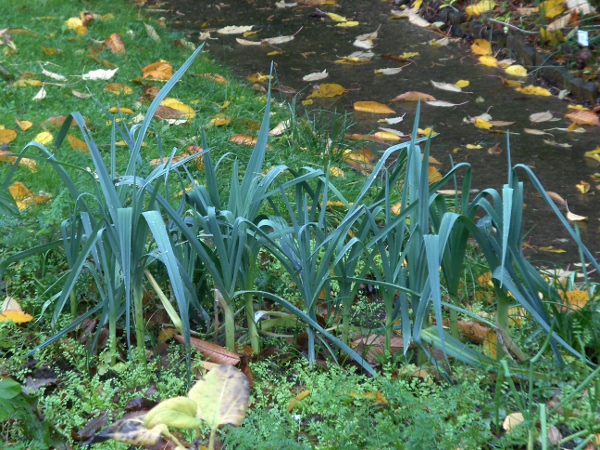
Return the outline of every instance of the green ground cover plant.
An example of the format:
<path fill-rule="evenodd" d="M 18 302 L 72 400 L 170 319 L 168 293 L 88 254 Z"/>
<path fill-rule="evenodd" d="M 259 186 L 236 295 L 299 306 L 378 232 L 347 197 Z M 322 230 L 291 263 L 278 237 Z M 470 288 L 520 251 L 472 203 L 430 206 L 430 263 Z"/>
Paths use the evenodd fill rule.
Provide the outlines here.
<path fill-rule="evenodd" d="M 500 192 L 489 188 L 470 199 L 470 165 L 460 163 L 438 179 L 430 179 L 429 162 L 430 138 L 417 139 L 417 122 L 411 140 L 384 150 L 367 175 L 354 173 L 352 190 L 329 169 L 344 160 L 323 141 L 314 140 L 315 121 L 295 116 L 274 103 L 270 92 L 257 98 L 236 83 L 214 84 L 216 67 L 179 38 L 181 50 L 169 53 L 178 69 L 159 89 L 139 86 L 139 93 L 153 91 L 150 102 L 139 101 L 140 122 L 110 113 L 111 98 L 99 90 L 83 104 L 86 113 L 75 112 L 80 100 L 68 83 L 55 87 L 75 102 L 56 131 L 6 133 L 2 179 L 3 225 L 21 224 L 0 241 L 2 277 L 7 295 L 1 317 L 30 311 L 38 320 L 21 325 L 0 320 L 1 366 L 0 401 L 19 413 L 2 419 L 6 445 L 15 448 L 61 448 L 88 440 L 104 426 L 122 417 L 128 401 L 158 401 L 186 395 L 194 379 L 205 376 L 207 358 L 217 363 L 235 362 L 254 385 L 246 427 L 221 430 L 221 439 L 230 448 L 272 448 L 290 441 L 290 448 L 503 448 L 593 444 L 598 435 L 598 291 L 586 268 L 600 269 L 571 226 L 556 212 L 581 249 L 583 279 L 544 275 L 527 261 L 522 252 L 523 185 L 516 176 L 523 171 L 549 205 L 554 205 L 529 168 L 508 165 L 507 183 Z M 171 47 L 171 37 L 155 22 L 154 35 L 134 11 L 110 18 L 108 4 L 100 3 L 87 34 L 68 23 L 79 11 L 65 7 L 59 20 L 40 15 L 39 23 L 62 23 L 58 43 L 74 55 L 100 41 L 107 58 L 115 58 L 124 81 L 141 76 L 146 49 L 113 54 L 116 33 L 141 32 L 151 48 L 148 65 Z M 15 80 L 32 80 L 18 67 L 35 68 L 10 50 L 3 65 L 21 75 L 3 83 L 11 110 L 26 99 Z M 300 121 L 292 133 L 276 140 L 269 137 L 272 110 L 276 118 Z M 15 195 L 15 180 L 49 191 L 38 204 Z M 151 421 L 157 410 L 145 403 L 135 423 L 179 427 L 181 418 Z M 215 126 L 226 101 L 235 102 L 243 122 Z M 231 134 L 250 133 L 257 117 L 263 118 L 252 148 L 230 143 Z M 294 143 L 314 142 L 299 161 L 281 161 Z M 87 153 L 65 149 L 75 121 Z M 201 428 L 200 416 L 185 413 L 185 428 Z M 42 98 L 36 121 L 52 114 Z M 18 33 L 32 39 L 55 28 Z M 448 185 L 456 187 L 453 199 L 437 192 Z M 199 440 L 198 434 L 175 436 L 175 442 Z M 211 431 L 209 445 L 214 444 L 218 422 L 209 420 Z M 34 11 L 44 14 L 56 5 L 47 2 Z M 122 37 L 125 49 L 142 43 Z M 332 213 L 330 201 L 341 202 L 342 209 Z M 169 337 L 178 332 L 183 349 Z M 25 3 L 15 17 L 35 6 Z M 384 337 L 380 345 L 373 344 L 373 336 Z M 586 299 L 575 303 L 572 292 Z M 48 205 L 45 196 L 61 200 Z M 512 317 L 516 306 L 521 324 Z M 179 126 L 164 120 L 187 121 Z M 179 405 L 188 413 L 188 400 Z"/>

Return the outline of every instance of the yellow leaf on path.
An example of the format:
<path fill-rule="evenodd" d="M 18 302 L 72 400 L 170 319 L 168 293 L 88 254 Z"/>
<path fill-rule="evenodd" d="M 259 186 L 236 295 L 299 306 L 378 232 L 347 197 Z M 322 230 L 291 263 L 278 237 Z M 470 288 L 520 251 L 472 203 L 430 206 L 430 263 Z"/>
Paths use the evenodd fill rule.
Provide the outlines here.
<path fill-rule="evenodd" d="M 549 90 L 546 89 L 538 86 L 529 85 L 525 87 L 519 87 L 515 89 L 516 91 L 524 94 L 542 96 L 552 96 L 552 95 Z"/>
<path fill-rule="evenodd" d="M 596 146 L 598 147 L 594 150 L 590 150 L 592 151 L 585 152 L 584 156 L 587 158 L 593 159 L 600 163 L 600 146 Z"/>
<path fill-rule="evenodd" d="M 338 84 L 320 84 L 318 89 L 314 91 L 307 97 L 308 99 L 313 98 L 329 98 L 342 95 L 346 92 L 345 88 Z"/>
<path fill-rule="evenodd" d="M 552 246 L 543 246 L 545 247 L 540 247 L 536 248 L 540 251 L 543 251 L 553 253 L 561 254 L 566 252 L 565 250 L 556 248 Z"/>
<path fill-rule="evenodd" d="M 340 22 L 335 25 L 336 27 L 345 28 L 356 27 L 360 25 L 361 24 L 357 21 L 347 21 L 345 22 Z"/>
<path fill-rule="evenodd" d="M 516 413 L 512 413 L 507 415 L 504 420 L 502 425 L 503 429 L 509 433 L 517 426 L 521 424 L 525 421 L 523 414 L 518 412 Z"/>
<path fill-rule="evenodd" d="M 471 150 L 482 149 L 483 147 L 481 145 L 477 144 L 478 145 L 472 144 L 468 144 L 467 143 L 466 148 Z"/>
<path fill-rule="evenodd" d="M 565 117 L 571 121 L 576 124 L 583 125 L 600 126 L 600 120 L 598 115 L 593 111 L 585 109 L 587 110 L 574 110 L 566 114 Z"/>
<path fill-rule="evenodd" d="M 163 61 L 158 62 L 154 63 L 147 66 L 142 69 L 143 78 L 148 78 L 160 81 L 167 81 L 171 78 L 173 74 L 173 70 L 172 66 L 169 62 Z"/>
<path fill-rule="evenodd" d="M 117 83 L 111 83 L 107 85 L 106 85 L 104 89 L 104 91 L 115 95 L 129 95 L 133 93 L 133 89 L 131 87 Z"/>
<path fill-rule="evenodd" d="M 490 67 L 497 67 L 498 63 L 497 59 L 493 56 L 489 55 L 479 56 L 479 62 L 483 65 Z"/>
<path fill-rule="evenodd" d="M 39 143 L 43 145 L 46 145 L 52 142 L 54 138 L 52 134 L 49 132 L 45 131 L 40 133 L 34 138 L 34 141 Z"/>
<path fill-rule="evenodd" d="M 347 22 L 347 19 L 344 17 L 340 15 L 333 13 L 326 13 L 329 18 L 336 22 Z"/>
<path fill-rule="evenodd" d="M 25 121 L 21 121 L 15 118 L 16 122 L 23 132 L 27 130 L 33 126 L 33 123 L 29 121 L 23 120 Z M 0 130 L 0 134 L 2 131 L 3 130 Z M 1 137 L 0 139 L 1 141 Z"/>
<path fill-rule="evenodd" d="M 461 88 L 461 89 L 469 86 L 470 84 L 471 83 L 467 80 L 460 80 L 455 83 L 455 85 L 456 87 Z"/>
<path fill-rule="evenodd" d="M 378 102 L 372 101 L 359 101 L 354 103 L 354 109 L 355 111 L 371 113 L 376 114 L 395 114 L 395 111 L 386 105 Z"/>
<path fill-rule="evenodd" d="M 262 73 L 256 73 L 249 75 L 247 78 L 247 80 L 253 83 L 265 83 L 269 81 L 272 77 L 271 75 L 265 75 Z"/>
<path fill-rule="evenodd" d="M 465 13 L 469 16 L 474 16 L 472 15 L 478 16 L 486 12 L 493 10 L 496 6 L 494 0 L 483 0 L 473 5 L 467 6 L 465 9 Z"/>
<path fill-rule="evenodd" d="M 436 133 L 431 127 L 430 127 L 423 129 L 419 128 L 418 130 L 418 134 L 422 136 L 427 136 L 427 137 L 431 136 L 432 137 L 437 135 L 440 133 Z"/>
<path fill-rule="evenodd" d="M 482 129 L 489 130 L 492 128 L 492 124 L 485 120 L 478 118 L 473 122 L 475 126 L 476 127 Z"/>
<path fill-rule="evenodd" d="M 392 102 L 395 101 L 435 101 L 436 99 L 431 95 L 416 91 L 410 91 L 399 95 L 391 100 Z"/>
<path fill-rule="evenodd" d="M 509 75 L 523 77 L 527 76 L 528 74 L 527 70 L 521 65 L 512 65 L 505 69 L 505 73 Z"/>
<path fill-rule="evenodd" d="M 15 130 L 9 129 L 0 129 L 0 145 L 9 143 L 14 140 L 17 136 L 17 132 Z"/>
<path fill-rule="evenodd" d="M 471 44 L 471 49 L 475 54 L 480 55 L 491 55 L 492 53 L 492 49 L 491 44 L 488 40 L 480 39 L 476 39 L 472 45 Z"/>
<path fill-rule="evenodd" d="M 82 140 L 76 137 L 69 135 L 67 135 L 67 139 L 72 148 L 76 150 L 89 153 L 89 149 L 85 141 Z"/>
<path fill-rule="evenodd" d="M 401 137 L 397 134 L 387 131 L 379 131 L 375 133 L 371 136 L 378 142 L 380 141 L 391 142 L 396 143 L 402 141 Z"/>
<path fill-rule="evenodd" d="M 582 180 L 579 185 L 578 183 L 576 186 L 576 187 L 582 194 L 586 194 L 589 192 L 590 188 L 590 183 L 587 182 Z"/>

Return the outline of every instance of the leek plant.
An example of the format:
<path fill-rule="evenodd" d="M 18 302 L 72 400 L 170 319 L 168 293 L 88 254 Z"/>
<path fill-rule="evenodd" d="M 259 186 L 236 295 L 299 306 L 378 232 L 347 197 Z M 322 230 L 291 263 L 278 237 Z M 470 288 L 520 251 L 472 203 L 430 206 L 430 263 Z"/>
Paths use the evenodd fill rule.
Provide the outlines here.
<path fill-rule="evenodd" d="M 138 352 L 141 358 L 145 358 L 145 319 L 143 299 L 145 288 L 144 282 L 146 270 L 157 260 L 165 266 L 181 319 L 181 329 L 189 346 L 189 303 L 193 302 L 199 307 L 193 292 L 180 276 L 180 262 L 175 258 L 170 235 L 158 206 L 169 202 L 160 192 L 164 191 L 168 195 L 169 189 L 167 185 L 169 174 L 197 155 L 193 155 L 175 164 L 172 161 L 174 154 L 150 173 L 143 176 L 140 172 L 141 159 L 140 152 L 155 112 L 164 98 L 191 65 L 201 50 L 201 46 L 194 52 L 157 95 L 149 107 L 144 120 L 130 129 L 123 127 L 106 111 L 112 122 L 110 150 L 110 167 L 104 162 L 103 155 L 86 126 L 84 118 L 78 113 L 69 114 L 54 142 L 57 148 L 61 145 L 73 120 L 77 123 L 87 144 L 94 167 L 89 176 L 92 189 L 80 190 L 66 169 L 69 165 L 58 161 L 52 152 L 40 144 L 33 142 L 26 146 L 20 156 L 33 146 L 42 152 L 43 157 L 59 175 L 74 202 L 74 208 L 70 218 L 61 224 L 61 239 L 27 250 L 3 261 L 0 265 L 0 276 L 8 265 L 26 256 L 52 248 L 64 247 L 69 269 L 47 292 L 59 285 L 60 291 L 46 302 L 44 308 L 54 307 L 52 325 L 55 326 L 67 303 L 75 320 L 67 327 L 37 347 L 34 351 L 56 342 L 85 319 L 100 313 L 95 342 L 103 325 L 108 324 L 112 358 L 115 363 L 117 353 L 117 323 L 120 318 L 125 318 L 125 333 L 131 358 L 131 334 L 133 322 Z M 81 315 L 78 303 L 82 292 L 78 292 L 84 273 L 92 276 L 97 293 L 96 305 Z M 117 172 L 117 131 L 130 151 L 127 167 L 123 173 Z M 16 163 L 4 182 L 7 187 L 15 171 Z M 72 168 L 87 173 L 85 168 Z M 158 138 L 159 151 L 163 151 Z"/>

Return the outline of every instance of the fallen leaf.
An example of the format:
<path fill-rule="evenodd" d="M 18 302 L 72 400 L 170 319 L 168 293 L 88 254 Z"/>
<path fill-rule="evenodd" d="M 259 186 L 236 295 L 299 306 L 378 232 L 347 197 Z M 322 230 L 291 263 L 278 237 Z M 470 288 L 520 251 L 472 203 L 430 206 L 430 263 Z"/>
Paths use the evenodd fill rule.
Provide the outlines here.
<path fill-rule="evenodd" d="M 465 8 L 465 13 L 469 16 L 478 16 L 489 11 L 493 10 L 496 6 L 495 2 L 492 0 L 483 0 L 475 4 L 470 5 Z"/>
<path fill-rule="evenodd" d="M 584 307 L 588 304 L 590 299 L 588 291 L 584 290 L 575 289 L 573 290 L 565 292 L 560 291 L 559 293 L 565 302 L 564 306 L 560 309 L 565 312 L 569 312 L 582 309 Z"/>
<path fill-rule="evenodd" d="M 460 106 L 468 103 L 468 101 L 457 104 L 452 103 L 440 100 L 436 100 L 432 101 L 426 101 L 425 103 L 432 106 L 441 107 L 449 107 Z"/>
<path fill-rule="evenodd" d="M 233 136 L 228 140 L 238 145 L 251 146 L 252 146 L 256 145 L 257 139 L 258 138 L 246 135 L 245 135 L 238 134 Z"/>
<path fill-rule="evenodd" d="M 534 135 L 549 135 L 553 136 L 551 133 L 540 130 L 527 128 L 524 128 L 524 132 Z"/>
<path fill-rule="evenodd" d="M 492 124 L 489 122 L 479 118 L 478 118 L 472 123 L 476 126 L 475 127 L 482 129 L 489 130 L 492 128 Z"/>
<path fill-rule="evenodd" d="M 530 86 L 522 87 L 517 87 L 515 90 L 518 92 L 530 95 L 545 96 L 552 96 L 552 95 L 549 90 L 546 89 L 538 86 L 528 85 Z"/>
<path fill-rule="evenodd" d="M 391 142 L 396 143 L 401 141 L 404 134 L 396 130 L 386 129 L 382 129 L 384 130 L 373 133 L 372 137 L 376 138 L 378 141 Z"/>
<path fill-rule="evenodd" d="M 375 44 L 370 40 L 358 40 L 358 39 L 353 42 L 354 47 L 355 46 L 366 50 L 369 50 L 373 48 Z"/>
<path fill-rule="evenodd" d="M 42 67 L 41 70 L 42 70 L 42 74 L 57 81 L 61 81 L 62 82 L 67 81 L 67 78 L 65 76 L 49 71 Z"/>
<path fill-rule="evenodd" d="M 539 123 L 548 121 L 552 119 L 553 117 L 552 113 L 550 111 L 547 111 L 543 112 L 531 114 L 528 119 L 533 123 Z"/>
<path fill-rule="evenodd" d="M 85 141 L 82 140 L 76 137 L 69 135 L 67 135 L 67 139 L 72 148 L 76 150 L 89 153 L 89 149 Z"/>
<path fill-rule="evenodd" d="M 172 66 L 169 62 L 163 61 L 158 61 L 160 62 L 153 63 L 147 66 L 142 69 L 143 78 L 148 78 L 160 81 L 167 81 L 171 78 L 173 74 L 173 70 Z"/>
<path fill-rule="evenodd" d="M 341 28 L 347 28 L 359 26 L 361 24 L 357 21 L 347 21 L 345 22 L 341 22 L 336 24 L 335 26 Z"/>
<path fill-rule="evenodd" d="M 403 115 L 398 117 L 390 118 L 384 118 L 379 120 L 379 122 L 385 122 L 391 125 L 397 124 L 403 121 L 404 117 L 406 114 L 406 113 Z"/>
<path fill-rule="evenodd" d="M 512 125 L 516 122 L 502 121 L 497 121 L 489 120 L 491 121 L 487 121 L 495 127 L 508 126 Z"/>
<path fill-rule="evenodd" d="M 32 140 L 42 145 L 46 145 L 52 142 L 54 139 L 53 135 L 49 132 L 45 131 L 40 133 Z"/>
<path fill-rule="evenodd" d="M 217 33 L 227 35 L 238 34 L 242 34 L 246 32 L 251 30 L 254 26 L 252 25 L 250 26 L 227 26 L 223 28 L 217 30 Z"/>
<path fill-rule="evenodd" d="M 463 88 L 468 87 L 470 84 L 471 83 L 467 80 L 460 80 L 456 82 L 455 85 L 456 86 L 462 89 Z"/>
<path fill-rule="evenodd" d="M 484 148 L 481 145 L 477 144 L 468 144 L 467 143 L 466 148 L 470 150 L 476 150 Z"/>
<path fill-rule="evenodd" d="M 15 119 L 15 120 L 17 124 L 21 129 L 22 131 L 26 131 L 27 130 L 33 126 L 33 123 L 25 120 L 21 121 L 17 119 Z M 3 143 L 2 140 L 1 136 L 0 139 L 0 145 Z M 0 130 L 0 136 L 1 134 L 3 130 Z"/>
<path fill-rule="evenodd" d="M 425 19 L 420 16 L 417 11 L 411 8 L 412 9 L 406 9 L 402 11 L 396 10 L 391 10 L 393 17 L 391 18 L 408 18 L 409 22 L 416 26 L 423 27 L 429 27 L 431 24 Z"/>
<path fill-rule="evenodd" d="M 329 98 L 342 95 L 346 92 L 345 88 L 338 84 L 320 84 L 317 89 L 310 94 L 307 98 Z"/>
<path fill-rule="evenodd" d="M 355 111 L 371 113 L 376 114 L 395 114 L 395 111 L 386 105 L 378 102 L 372 101 L 359 101 L 354 103 L 354 109 Z"/>
<path fill-rule="evenodd" d="M 290 412 L 296 407 L 298 403 L 310 395 L 311 391 L 310 389 L 305 389 L 307 390 L 302 391 L 291 400 L 288 406 L 287 411 Z"/>
<path fill-rule="evenodd" d="M 118 107 L 112 107 L 108 110 L 109 112 L 115 114 L 113 113 L 131 114 L 135 114 L 135 111 L 132 110 L 128 108 Z"/>
<path fill-rule="evenodd" d="M 600 120 L 598 115 L 593 111 L 585 109 L 587 110 L 575 110 L 565 114 L 565 118 L 569 119 L 575 124 L 581 125 L 600 126 Z"/>
<path fill-rule="evenodd" d="M 104 87 L 104 91 L 115 95 L 129 95 L 133 93 L 133 89 L 131 87 L 117 83 L 110 83 Z"/>
<path fill-rule="evenodd" d="M 240 45 L 249 46 L 261 46 L 263 42 L 259 41 L 252 41 L 241 38 L 236 38 L 236 40 Z"/>
<path fill-rule="evenodd" d="M 125 54 L 126 50 L 121 38 L 117 33 L 113 33 L 106 39 L 104 43 L 109 49 L 113 54 Z"/>
<path fill-rule="evenodd" d="M 428 94 L 423 93 L 416 91 L 409 91 L 399 95 L 391 100 L 392 102 L 395 101 L 435 101 L 436 99 L 432 96 Z"/>
<path fill-rule="evenodd" d="M 321 72 L 314 72 L 304 76 L 302 79 L 308 82 L 317 81 L 328 77 L 329 75 L 326 69 Z"/>
<path fill-rule="evenodd" d="M 537 247 L 538 250 L 541 251 L 559 254 L 567 252 L 565 250 L 556 248 L 552 246 L 545 246 L 543 247 Z"/>
<path fill-rule="evenodd" d="M 490 67 L 497 67 L 498 65 L 497 59 L 493 56 L 489 55 L 484 55 L 486 56 L 480 56 L 478 60 L 483 65 Z"/>
<path fill-rule="evenodd" d="M 216 363 L 231 365 L 237 365 L 240 361 L 240 356 L 236 353 L 230 351 L 216 344 L 193 337 L 190 337 L 190 345 L 198 350 L 207 358 Z M 185 342 L 184 337 L 180 335 L 173 336 L 179 342 L 183 344 Z"/>
<path fill-rule="evenodd" d="M 110 70 L 110 69 L 105 70 L 103 69 L 94 70 L 82 75 L 82 80 L 108 80 L 113 77 L 118 70 L 118 68 Z"/>
<path fill-rule="evenodd" d="M 521 424 L 525 422 L 524 417 L 522 413 L 516 412 L 518 413 L 512 413 L 507 415 L 504 420 L 502 426 L 505 431 L 509 433 L 516 427 Z"/>
<path fill-rule="evenodd" d="M 24 323 L 29 322 L 33 320 L 33 316 L 30 315 L 21 311 L 11 310 L 7 310 L 0 313 L 0 322 L 5 321 L 12 321 L 17 324 L 20 323 Z"/>
<path fill-rule="evenodd" d="M 509 75 L 521 77 L 526 77 L 528 74 L 527 69 L 521 65 L 511 65 L 505 69 L 505 73 Z"/>
<path fill-rule="evenodd" d="M 44 99 L 47 95 L 47 93 L 44 87 L 42 85 L 42 87 L 38 92 L 32 99 L 34 101 L 38 101 Z"/>
<path fill-rule="evenodd" d="M 43 86 L 43 82 L 39 80 L 29 79 L 21 79 L 14 82 L 13 87 L 26 87 L 28 86 L 39 87 Z"/>
<path fill-rule="evenodd" d="M 588 221 L 588 217 L 579 215 L 573 213 L 569 210 L 567 202 L 565 200 L 565 207 L 567 211 L 566 216 L 567 220 L 574 222 L 584 221 Z"/>
<path fill-rule="evenodd" d="M 340 15 L 333 13 L 325 13 L 330 19 L 336 22 L 347 22 L 347 19 L 344 17 Z"/>
<path fill-rule="evenodd" d="M 429 183 L 434 183 L 440 181 L 443 177 L 441 173 L 434 167 L 429 167 L 428 170 L 428 179 Z"/>
<path fill-rule="evenodd" d="M 14 140 L 17 136 L 17 132 L 15 130 L 9 129 L 0 129 L 0 146 L 4 144 L 7 144 Z"/>
<path fill-rule="evenodd" d="M 229 117 L 222 113 L 218 113 L 216 116 L 211 119 L 209 123 L 214 126 L 219 127 L 227 125 L 231 123 L 232 119 Z"/>
<path fill-rule="evenodd" d="M 430 127 L 424 129 L 418 128 L 418 134 L 422 136 L 428 137 L 431 136 L 431 137 L 435 136 L 440 133 L 437 133 Z"/>
<path fill-rule="evenodd" d="M 544 14 L 546 18 L 551 19 L 559 15 L 564 11 L 565 7 L 565 0 L 547 0 L 539 4 L 539 10 Z"/>
<path fill-rule="evenodd" d="M 551 191 L 546 191 L 546 194 L 554 201 L 560 204 L 565 205 L 566 205 L 566 200 L 559 195 L 558 193 Z"/>
<path fill-rule="evenodd" d="M 482 39 L 476 39 L 472 45 L 471 44 L 471 49 L 473 53 L 483 56 L 484 55 L 491 55 L 492 53 L 492 49 L 490 41 Z"/>
<path fill-rule="evenodd" d="M 600 146 L 599 146 L 594 150 L 590 150 L 592 151 L 585 152 L 584 156 L 588 158 L 593 159 L 600 163 Z M 1 129 L 0 131 L 1 133 Z"/>
<path fill-rule="evenodd" d="M 261 42 L 266 43 L 270 45 L 277 45 L 288 42 L 292 41 L 294 39 L 294 35 L 290 35 L 288 36 L 281 36 L 263 39 Z"/>
<path fill-rule="evenodd" d="M 378 69 L 374 70 L 375 74 L 390 75 L 395 75 L 402 72 L 402 67 L 398 68 L 390 68 Z"/>

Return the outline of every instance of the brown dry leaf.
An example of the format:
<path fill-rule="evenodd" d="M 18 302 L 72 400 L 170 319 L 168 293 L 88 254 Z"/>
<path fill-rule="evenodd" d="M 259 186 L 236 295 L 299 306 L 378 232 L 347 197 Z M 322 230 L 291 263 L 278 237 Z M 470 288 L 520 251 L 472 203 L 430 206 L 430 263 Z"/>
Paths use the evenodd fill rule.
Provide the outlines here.
<path fill-rule="evenodd" d="M 598 115 L 594 111 L 588 110 L 573 110 L 565 115 L 565 118 L 569 119 L 574 123 L 580 125 L 600 126 L 600 120 Z"/>
<path fill-rule="evenodd" d="M 238 145 L 248 146 L 252 146 L 256 145 L 257 139 L 258 138 L 250 136 L 246 135 L 238 134 L 233 136 L 228 140 Z"/>
<path fill-rule="evenodd" d="M 472 321 L 462 321 L 458 320 L 458 328 L 460 332 L 463 336 L 476 343 L 483 343 L 490 329 L 488 326 Z"/>
<path fill-rule="evenodd" d="M 104 87 L 104 91 L 115 95 L 129 95 L 133 93 L 133 89 L 130 87 L 122 84 L 116 83 L 110 83 Z"/>
<path fill-rule="evenodd" d="M 566 205 L 567 203 L 565 199 L 557 193 L 552 191 L 546 191 L 546 194 L 554 201 L 562 205 Z"/>
<path fill-rule="evenodd" d="M 17 132 L 15 130 L 9 129 L 0 129 L 0 145 L 7 144 L 14 140 L 17 136 Z"/>
<path fill-rule="evenodd" d="M 89 153 L 89 149 L 85 141 L 82 140 L 76 137 L 69 135 L 67 135 L 67 139 L 72 148 L 76 150 Z"/>
<path fill-rule="evenodd" d="M 349 150 L 345 152 L 343 156 L 343 160 L 348 164 L 361 173 L 365 175 L 370 174 L 374 167 L 373 162 L 375 161 L 376 157 L 370 150 L 362 148 L 355 151 Z"/>
<path fill-rule="evenodd" d="M 344 87 L 338 84 L 320 84 L 317 90 L 313 91 L 307 98 L 330 98 L 344 94 L 347 91 Z"/>
<path fill-rule="evenodd" d="M 186 119 L 191 119 L 195 117 L 195 112 L 193 108 L 187 105 L 176 99 L 167 97 L 162 101 L 160 105 L 177 111 L 183 114 Z"/>
<path fill-rule="evenodd" d="M 19 162 L 18 166 L 28 168 L 32 172 L 37 172 L 37 165 L 35 160 L 27 158 L 22 158 Z M 18 158 L 8 151 L 0 150 L 0 162 L 7 162 L 13 164 L 16 162 L 17 159 Z"/>
<path fill-rule="evenodd" d="M 376 114 L 395 114 L 395 111 L 386 105 L 378 102 L 372 101 L 359 101 L 354 103 L 354 109 L 355 111 L 371 113 Z"/>
<path fill-rule="evenodd" d="M 518 413 L 511 413 L 506 416 L 503 422 L 502 428 L 508 433 L 509 433 L 517 426 L 521 424 L 525 421 L 524 417 L 522 413 L 516 412 Z"/>
<path fill-rule="evenodd" d="M 484 56 L 485 55 L 491 55 L 492 53 L 492 49 L 491 44 L 488 40 L 480 39 L 476 39 L 472 45 L 471 44 L 471 48 L 472 52 L 478 55 Z"/>
<path fill-rule="evenodd" d="M 158 62 L 154 63 L 147 66 L 142 69 L 143 77 L 160 81 L 167 81 L 171 78 L 173 74 L 173 70 L 172 66 L 169 62 L 163 61 Z"/>
<path fill-rule="evenodd" d="M 240 363 L 240 356 L 236 353 L 230 351 L 216 344 L 193 337 L 190 337 L 190 345 L 198 350 L 207 358 L 213 362 L 221 364 L 236 365 Z M 176 335 L 174 339 L 183 344 L 185 338 L 181 335 Z"/>
<path fill-rule="evenodd" d="M 119 34 L 113 33 L 106 39 L 104 43 L 109 49 L 113 54 L 125 54 L 126 50 L 121 38 Z"/>
<path fill-rule="evenodd" d="M 218 84 L 226 85 L 228 83 L 226 79 L 222 75 L 218 74 L 212 74 L 208 73 L 210 74 L 204 74 L 200 75 L 201 77 L 209 79 L 217 83 Z"/>
<path fill-rule="evenodd" d="M 66 116 L 54 116 L 42 122 L 41 127 L 45 129 L 48 128 L 52 128 L 59 129 L 63 124 L 66 119 Z M 72 121 L 71 126 L 72 128 L 77 127 L 76 121 Z"/>
<path fill-rule="evenodd" d="M 377 334 L 370 334 L 372 335 L 362 337 L 355 340 L 352 343 L 353 348 L 360 354 L 365 354 L 364 358 L 369 362 L 374 363 L 378 357 L 384 353 L 385 343 L 385 336 Z M 392 354 L 404 351 L 404 341 L 402 337 L 396 336 L 392 336 L 390 344 L 390 349 Z M 409 348 L 416 348 L 415 344 L 410 344 Z"/>
<path fill-rule="evenodd" d="M 84 99 L 91 98 L 92 96 L 91 94 L 85 93 L 80 92 L 75 90 L 71 90 L 72 94 L 77 98 Z"/>
<path fill-rule="evenodd" d="M 431 95 L 416 91 L 409 91 L 399 95 L 391 100 L 392 102 L 395 101 L 435 101 L 436 99 Z"/>

